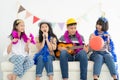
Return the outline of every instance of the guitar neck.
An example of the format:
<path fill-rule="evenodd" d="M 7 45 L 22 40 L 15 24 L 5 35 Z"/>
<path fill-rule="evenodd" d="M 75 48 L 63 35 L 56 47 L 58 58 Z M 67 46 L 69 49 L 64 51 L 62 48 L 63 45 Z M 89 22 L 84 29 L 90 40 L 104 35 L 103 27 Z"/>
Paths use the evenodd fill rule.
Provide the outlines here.
<path fill-rule="evenodd" d="M 69 49 L 74 49 L 83 48 L 84 45 L 80 45 L 82 46 L 74 46 Z"/>

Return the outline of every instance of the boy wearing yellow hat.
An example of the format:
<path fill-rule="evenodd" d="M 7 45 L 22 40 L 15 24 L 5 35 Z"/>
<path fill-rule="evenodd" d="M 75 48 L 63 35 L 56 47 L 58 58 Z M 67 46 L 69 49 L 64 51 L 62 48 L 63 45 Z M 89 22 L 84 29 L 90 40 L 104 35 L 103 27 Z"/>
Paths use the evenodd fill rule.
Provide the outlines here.
<path fill-rule="evenodd" d="M 73 18 L 69 18 L 71 19 L 68 19 L 66 23 L 67 29 L 67 30 L 64 34 L 64 35 L 60 37 L 60 41 L 64 42 L 65 43 L 71 43 L 75 45 L 75 46 L 79 46 L 81 48 L 76 48 L 73 53 L 75 54 L 70 54 L 68 51 L 67 47 L 61 47 L 63 46 L 58 47 L 58 50 L 60 50 L 60 66 L 63 80 L 68 80 L 68 61 L 79 61 L 80 63 L 80 80 L 87 80 L 87 69 L 88 61 L 87 56 L 88 48 L 86 45 L 85 47 L 84 40 L 83 36 L 79 34 L 77 30 L 76 31 L 77 24 L 76 20 Z"/>

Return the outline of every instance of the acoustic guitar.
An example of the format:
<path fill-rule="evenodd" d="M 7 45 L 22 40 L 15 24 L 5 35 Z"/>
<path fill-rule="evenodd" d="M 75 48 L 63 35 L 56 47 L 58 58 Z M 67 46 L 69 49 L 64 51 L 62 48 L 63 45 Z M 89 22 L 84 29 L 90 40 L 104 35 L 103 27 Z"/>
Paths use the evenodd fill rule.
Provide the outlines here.
<path fill-rule="evenodd" d="M 59 49 L 59 47 L 63 47 L 67 48 L 67 52 L 72 55 L 74 54 L 74 50 L 76 49 L 83 48 L 84 45 L 78 46 L 76 46 L 72 43 L 67 43 L 59 42 L 57 46 Z M 58 59 L 60 55 L 60 50 L 57 50 L 55 53 L 55 55 Z"/>

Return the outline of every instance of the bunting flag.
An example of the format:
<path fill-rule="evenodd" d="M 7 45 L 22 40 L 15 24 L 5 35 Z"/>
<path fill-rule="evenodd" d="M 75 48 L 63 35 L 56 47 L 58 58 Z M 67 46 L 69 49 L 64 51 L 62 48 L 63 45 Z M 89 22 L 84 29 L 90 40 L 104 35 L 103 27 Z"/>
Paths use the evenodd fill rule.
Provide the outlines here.
<path fill-rule="evenodd" d="M 65 24 L 66 23 L 58 23 L 59 26 L 62 31 L 63 29 L 63 28 Z"/>
<path fill-rule="evenodd" d="M 35 16 L 33 16 L 33 24 L 39 20 L 41 19 Z"/>
<path fill-rule="evenodd" d="M 19 13 L 25 10 L 25 8 L 24 7 L 20 5 L 19 10 L 18 8 L 18 13 Z"/>
<path fill-rule="evenodd" d="M 26 11 L 26 14 L 25 19 L 29 18 L 29 17 L 33 15 L 28 11 Z"/>
<path fill-rule="evenodd" d="M 28 11 L 21 5 L 19 5 L 17 16 L 18 19 L 18 14 L 23 11 L 26 11 L 25 15 L 25 19 L 30 18 L 28 17 L 34 16 L 32 18 L 32 22 L 33 24 L 40 20 L 41 19 L 37 17 L 32 14 Z M 78 20 L 79 23 L 81 20 L 82 19 L 86 21 L 87 21 L 87 14 L 85 14 L 89 12 L 89 11 L 94 9 L 94 7 L 93 7 L 87 11 L 86 12 L 86 13 L 81 16 L 79 17 L 81 18 L 77 18 Z M 58 25 L 59 26 L 61 30 L 63 30 L 65 23 L 63 22 L 58 23 L 52 22 L 51 21 L 53 29 L 56 25 L 57 23 Z M 101 15 L 104 16 L 104 15 L 105 14 Z M 100 4 L 100 6 L 101 6 L 101 5 Z"/>

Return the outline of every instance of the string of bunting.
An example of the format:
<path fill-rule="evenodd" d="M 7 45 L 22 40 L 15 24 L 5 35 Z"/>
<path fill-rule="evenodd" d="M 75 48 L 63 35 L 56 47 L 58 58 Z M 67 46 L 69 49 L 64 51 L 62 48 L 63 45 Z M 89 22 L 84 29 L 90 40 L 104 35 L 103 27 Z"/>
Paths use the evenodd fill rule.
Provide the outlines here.
<path fill-rule="evenodd" d="M 34 15 L 27 10 L 21 5 L 20 5 L 18 9 L 17 15 L 24 11 L 25 11 L 25 19 L 26 19 L 32 16 L 33 18 L 33 23 L 32 21 L 33 24 L 40 20 L 42 20 L 42 19 Z M 65 25 L 65 23 L 63 22 L 57 22 L 59 23 L 52 22 L 52 27 L 55 27 L 56 25 L 57 24 L 62 31 Z M 44 20 L 44 19 L 43 18 L 43 20 Z"/>
<path fill-rule="evenodd" d="M 33 15 L 28 11 L 21 5 L 20 4 L 17 14 L 18 14 L 24 11 L 26 11 L 25 19 L 29 18 L 29 17 L 33 16 L 33 24 L 40 20 L 40 18 L 38 18 L 38 17 Z"/>
<path fill-rule="evenodd" d="M 32 21 L 33 24 L 40 20 L 45 20 L 43 19 L 42 19 L 34 15 L 23 7 L 20 3 L 19 6 L 18 10 L 17 15 L 21 13 L 21 12 L 25 11 L 25 19 L 26 19 L 32 16 L 33 20 Z M 60 29 L 63 30 L 64 26 L 65 26 L 65 22 L 51 22 L 53 29 L 56 25 L 57 24 Z M 85 19 L 83 20 L 87 21 L 87 13 L 90 11 L 88 10 L 84 13 L 86 14 L 81 15 L 78 19 L 77 17 L 78 24 L 80 21 L 80 19 Z M 101 6 L 102 3 L 100 1 L 99 6 L 100 10 L 102 14 L 102 16 L 105 16 L 105 12 L 102 11 Z M 92 6 L 90 10 L 94 10 L 92 9 L 96 7 L 94 6 L 93 8 Z M 97 6 L 97 5 L 96 4 L 96 6 Z M 17 17 L 18 17 L 19 16 L 17 16 Z"/>

